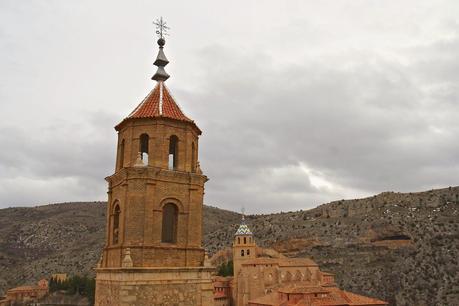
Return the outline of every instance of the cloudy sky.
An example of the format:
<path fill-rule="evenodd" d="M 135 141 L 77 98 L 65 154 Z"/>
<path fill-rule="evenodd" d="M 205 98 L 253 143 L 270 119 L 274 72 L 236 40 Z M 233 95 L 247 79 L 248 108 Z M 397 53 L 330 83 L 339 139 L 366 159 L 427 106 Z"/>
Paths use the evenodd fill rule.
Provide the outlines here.
<path fill-rule="evenodd" d="M 204 132 L 200 141 L 200 159 L 203 170 L 211 178 L 206 187 L 205 204 L 236 210 L 244 206 L 249 213 L 306 209 L 331 200 L 361 197 L 385 191 L 416 191 L 459 184 L 459 1 L 385 0 L 273 1 L 33 1 L 0 0 L 0 207 L 27 206 L 67 201 L 106 200 L 105 177 L 113 172 L 116 137 L 113 127 L 135 107 L 154 85 L 150 78 L 156 69 L 152 66 L 157 50 L 152 22 L 162 14 L 171 28 L 165 50 L 170 61 L 168 86 L 186 114 L 195 120 Z"/>

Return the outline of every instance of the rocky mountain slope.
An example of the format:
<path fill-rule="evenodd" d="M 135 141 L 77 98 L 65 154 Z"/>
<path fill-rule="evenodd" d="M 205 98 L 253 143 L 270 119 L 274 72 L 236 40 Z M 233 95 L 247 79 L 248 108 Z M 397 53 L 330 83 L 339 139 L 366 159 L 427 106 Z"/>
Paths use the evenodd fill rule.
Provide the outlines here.
<path fill-rule="evenodd" d="M 247 216 L 247 220 L 260 246 L 271 247 L 287 256 L 310 257 L 319 263 L 323 270 L 335 273 L 338 284 L 345 289 L 387 300 L 393 305 L 459 305 L 459 187 L 448 188 L 416 193 L 400 193 L 386 192 L 369 198 L 331 202 L 310 210 L 263 215 Z M 15 285 L 29 283 L 56 272 L 92 274 L 104 242 L 105 228 L 105 202 L 56 204 L 31 208 L 10 208 L 0 210 L 0 292 Z M 211 254 L 230 245 L 241 216 L 236 213 L 206 206 L 204 212 L 204 245 Z"/>

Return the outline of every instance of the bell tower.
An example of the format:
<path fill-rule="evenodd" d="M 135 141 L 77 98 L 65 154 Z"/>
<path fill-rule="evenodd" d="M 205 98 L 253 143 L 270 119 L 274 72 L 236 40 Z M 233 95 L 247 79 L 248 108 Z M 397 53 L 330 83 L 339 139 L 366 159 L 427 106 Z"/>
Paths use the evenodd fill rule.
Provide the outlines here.
<path fill-rule="evenodd" d="M 241 223 L 239 227 L 234 236 L 233 247 L 233 267 L 234 275 L 237 276 L 241 268 L 241 264 L 250 259 L 256 258 L 256 244 L 254 239 L 253 234 L 247 225 L 245 221 L 244 215 L 242 215 Z"/>
<path fill-rule="evenodd" d="M 241 284 L 240 281 L 241 276 L 240 273 L 242 264 L 247 263 L 249 260 L 257 258 L 257 253 L 256 255 L 257 247 L 254 238 L 253 234 L 248 226 L 245 221 L 245 217 L 243 213 L 241 223 L 234 235 L 234 239 L 232 247 L 233 253 L 233 269 L 234 273 L 232 293 L 232 300 L 234 305 L 247 305 L 248 299 L 248 289 L 247 284 Z"/>
<path fill-rule="evenodd" d="M 156 22 L 160 36 L 158 40 L 159 52 L 154 63 L 158 68 L 152 79 L 157 83 L 141 103 L 124 119 L 115 128 L 118 134 L 117 156 L 114 174 L 106 178 L 108 185 L 108 194 L 106 240 L 101 259 L 96 270 L 96 305 L 213 305 L 211 275 L 214 270 L 205 264 L 205 255 L 202 246 L 202 216 L 204 187 L 207 177 L 201 173 L 198 160 L 198 142 L 201 131 L 194 121 L 185 115 L 172 96 L 164 83 L 169 77 L 164 68 L 169 63 L 164 52 L 165 40 L 163 36 L 168 28 L 162 18 Z"/>

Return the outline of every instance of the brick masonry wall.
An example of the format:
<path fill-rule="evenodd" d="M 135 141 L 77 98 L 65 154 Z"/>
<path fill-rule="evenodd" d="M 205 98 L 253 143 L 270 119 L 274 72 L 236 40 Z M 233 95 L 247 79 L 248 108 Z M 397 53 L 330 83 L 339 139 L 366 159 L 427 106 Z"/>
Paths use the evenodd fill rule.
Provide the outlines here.
<path fill-rule="evenodd" d="M 97 271 L 96 288 L 96 306 L 154 306 L 158 305 L 189 306 L 209 306 L 213 305 L 213 289 L 211 278 L 212 268 L 204 268 L 170 269 L 163 268 L 153 270 L 113 269 L 100 269 Z"/>
<path fill-rule="evenodd" d="M 114 174 L 106 178 L 109 185 L 108 195 L 106 244 L 103 252 L 102 261 L 96 271 L 96 306 L 112 305 L 128 306 L 159 305 L 184 306 L 213 305 L 213 288 L 211 278 L 214 268 L 204 268 L 204 251 L 202 247 L 202 214 L 204 187 L 207 177 L 197 171 L 199 131 L 194 124 L 173 120 L 157 119 L 139 119 L 127 121 L 120 127 L 115 170 Z M 177 207 L 176 241 L 169 243 L 162 242 L 163 206 L 170 203 Z M 141 134 L 148 134 L 148 162 L 143 165 L 136 165 L 139 150 Z M 168 169 L 169 151 L 169 144 L 172 136 L 178 137 L 177 162 L 175 169 Z M 120 210 L 119 217 L 118 240 L 114 241 L 115 208 L 118 204 Z"/>
<path fill-rule="evenodd" d="M 107 178 L 109 185 L 109 203 L 107 217 L 107 235 L 102 267 L 120 267 L 124 255 L 127 248 L 131 248 L 131 256 L 135 267 L 186 266 L 203 266 L 204 252 L 201 246 L 202 240 L 202 212 L 204 189 L 204 183 L 208 180 L 205 176 L 195 172 L 192 166 L 197 164 L 198 132 L 192 124 L 172 120 L 154 119 L 141 119 L 127 122 L 119 133 L 119 143 L 124 140 L 124 155 L 118 151 L 116 171 L 113 175 Z M 167 203 L 173 203 L 178 207 L 177 240 L 175 244 L 161 243 L 162 219 L 162 208 Z M 140 147 L 140 136 L 145 133 L 149 135 L 149 147 L 148 166 L 142 167 L 133 167 Z M 173 134 L 179 138 L 178 149 L 178 165 L 176 170 L 168 170 L 169 139 Z M 117 243 L 113 243 L 113 221 L 115 204 L 120 206 L 119 238 Z M 124 156 L 122 168 L 120 160 Z"/>

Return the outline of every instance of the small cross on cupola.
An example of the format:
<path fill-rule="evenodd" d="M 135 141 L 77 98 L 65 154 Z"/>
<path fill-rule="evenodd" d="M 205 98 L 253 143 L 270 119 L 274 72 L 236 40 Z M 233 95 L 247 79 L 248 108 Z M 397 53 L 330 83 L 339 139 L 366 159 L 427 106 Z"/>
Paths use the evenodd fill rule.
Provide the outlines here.
<path fill-rule="evenodd" d="M 165 43 L 164 36 L 168 35 L 167 31 L 170 29 L 164 21 L 162 17 L 156 20 L 153 24 L 156 25 L 156 33 L 159 38 L 157 42 L 159 47 L 159 51 L 156 59 L 154 65 L 158 67 L 157 72 L 153 75 L 152 79 L 161 82 L 166 81 L 170 76 L 165 70 L 164 68 L 169 62 L 166 57 L 163 50 Z"/>

